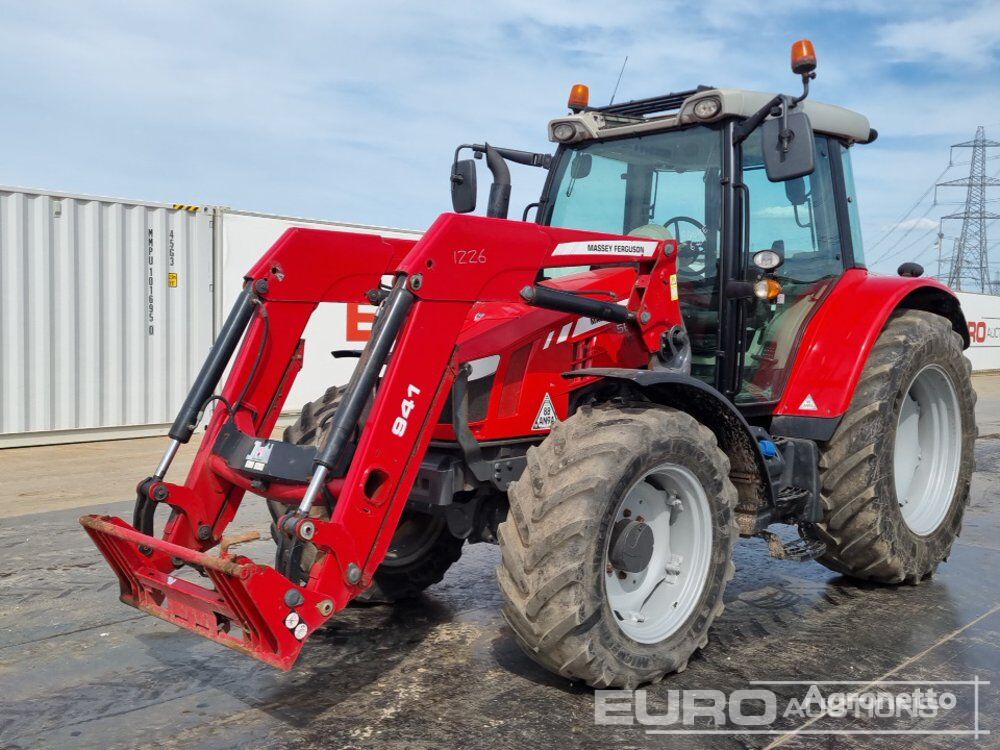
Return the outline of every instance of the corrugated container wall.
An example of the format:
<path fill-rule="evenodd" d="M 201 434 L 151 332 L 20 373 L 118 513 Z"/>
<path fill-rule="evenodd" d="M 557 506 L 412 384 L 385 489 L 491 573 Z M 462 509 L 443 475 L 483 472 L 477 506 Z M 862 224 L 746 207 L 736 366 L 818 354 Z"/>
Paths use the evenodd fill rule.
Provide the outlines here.
<path fill-rule="evenodd" d="M 171 422 L 211 344 L 213 304 L 212 212 L 179 210 L 170 206 L 11 188 L 0 189 L 0 447 L 134 434 L 161 434 L 163 425 Z"/>

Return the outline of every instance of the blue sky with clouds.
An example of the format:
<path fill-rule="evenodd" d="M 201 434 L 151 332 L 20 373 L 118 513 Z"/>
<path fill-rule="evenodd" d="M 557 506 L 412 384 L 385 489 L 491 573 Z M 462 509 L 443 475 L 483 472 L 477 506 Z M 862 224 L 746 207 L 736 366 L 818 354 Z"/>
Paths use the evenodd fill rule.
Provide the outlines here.
<path fill-rule="evenodd" d="M 630 57 L 617 99 L 637 98 L 707 84 L 792 92 L 798 87 L 788 68 L 789 42 L 804 36 L 814 39 L 821 62 L 813 96 L 865 112 L 881 135 L 875 145 L 858 147 L 854 157 L 867 245 L 872 245 L 912 205 L 948 164 L 948 144 L 971 138 L 978 124 L 1000 141 L 1000 3 L 842 0 L 815 3 L 759 0 L 615 3 L 580 0 L 485 2 L 188 2 L 80 2 L 38 0 L 2 3 L 0 87 L 4 116 L 0 183 L 157 200 L 217 204 L 294 215 L 420 228 L 449 206 L 447 173 L 455 144 L 475 140 L 546 151 L 546 121 L 563 113 L 567 89 L 576 80 L 589 83 L 595 104 L 608 100 L 624 56 Z M 895 245 L 905 228 L 877 246 L 869 258 L 890 252 L 884 268 L 929 249 L 933 237 L 922 239 L 946 207 L 931 208 L 929 198 L 910 216 L 911 232 Z M 515 166 L 514 211 L 537 197 L 541 173 Z M 959 200 L 960 190 L 941 198 Z M 961 177 L 962 165 L 946 176 Z"/>

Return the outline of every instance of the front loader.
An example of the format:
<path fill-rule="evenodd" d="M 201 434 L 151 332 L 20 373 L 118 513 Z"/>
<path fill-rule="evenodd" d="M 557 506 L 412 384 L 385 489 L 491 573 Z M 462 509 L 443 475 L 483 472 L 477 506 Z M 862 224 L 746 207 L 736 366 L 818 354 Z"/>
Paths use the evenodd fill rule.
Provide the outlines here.
<path fill-rule="evenodd" d="M 895 278 L 865 270 L 848 149 L 876 137 L 863 115 L 806 100 L 816 57 L 804 40 L 793 47 L 793 68 L 804 84 L 799 97 L 709 87 L 606 107 L 589 107 L 584 86 L 573 87 L 569 114 L 549 123 L 554 156 L 475 144 L 459 147 L 451 176 L 454 213 L 443 214 L 418 241 L 311 229 L 289 229 L 246 275 L 244 287 L 171 429 L 165 455 L 151 476 L 139 483 L 133 521 L 89 514 L 80 521 L 120 578 L 122 601 L 283 669 L 292 668 L 307 637 L 353 600 L 393 601 L 418 594 L 439 580 L 469 542 L 499 543 L 498 579 L 511 632 L 529 656 L 561 675 L 596 686 L 635 686 L 684 668 L 720 612 L 738 537 L 763 536 L 775 558 L 818 561 L 849 576 L 888 583 L 916 583 L 932 574 L 956 537 L 968 496 L 975 432 L 965 319 L 953 293 L 908 263 Z M 333 352 L 357 360 L 353 376 L 308 405 L 280 441 L 271 436 L 304 356 L 303 330 L 319 303 L 376 304 L 372 336 L 362 350 Z M 268 503 L 276 552 L 273 566 L 240 555 L 227 531 L 247 493 Z M 547 170 L 534 221 L 507 219 L 511 162 Z M 172 459 L 193 434 L 213 405 L 197 456 L 184 484 L 166 481 Z M 486 217 L 474 217 L 476 160 L 457 158 L 464 148 L 485 159 L 493 177 Z M 786 542 L 770 528 L 790 524 L 799 538 Z M 163 533 L 154 534 L 154 515 L 167 511 Z"/>

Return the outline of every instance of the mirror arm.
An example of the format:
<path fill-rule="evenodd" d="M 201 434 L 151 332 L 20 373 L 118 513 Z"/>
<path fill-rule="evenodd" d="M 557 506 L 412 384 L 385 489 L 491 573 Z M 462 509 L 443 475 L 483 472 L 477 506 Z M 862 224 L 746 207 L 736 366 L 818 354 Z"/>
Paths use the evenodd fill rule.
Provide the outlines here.
<path fill-rule="evenodd" d="M 737 124 L 734 129 L 733 144 L 737 145 L 741 144 L 768 116 L 775 107 L 781 105 L 785 98 L 781 95 L 777 95 L 770 100 L 754 114 L 742 122 Z"/>
<path fill-rule="evenodd" d="M 552 154 L 528 152 L 519 150 L 500 147 L 494 147 L 497 152 L 508 161 L 528 166 L 538 167 L 544 169 L 549 169 L 552 159 Z"/>
<path fill-rule="evenodd" d="M 478 159 L 478 154 L 475 154 L 477 148 L 483 148 L 473 144 L 461 144 L 455 149 L 454 158 L 455 163 L 459 160 L 460 152 L 464 149 L 468 149 L 473 150 L 474 154 Z"/>
<path fill-rule="evenodd" d="M 508 161 L 523 165 L 549 169 L 553 158 L 552 154 L 544 153 L 530 152 L 502 147 L 495 147 L 488 144 L 462 144 L 456 150 L 456 160 L 461 149 L 468 148 L 472 150 L 476 158 L 482 158 L 483 154 L 488 154 L 487 149 L 491 149 Z"/>
<path fill-rule="evenodd" d="M 808 97 L 809 91 L 809 81 L 815 78 L 815 72 L 802 75 L 803 93 L 798 97 L 794 98 L 779 94 L 774 97 L 750 117 L 737 125 L 734 130 L 734 135 L 733 139 L 734 145 L 739 145 L 765 120 L 774 108 L 782 105 L 782 117 L 784 118 L 789 108 L 793 108 Z M 785 122 L 783 121 L 781 130 L 785 130 Z"/>

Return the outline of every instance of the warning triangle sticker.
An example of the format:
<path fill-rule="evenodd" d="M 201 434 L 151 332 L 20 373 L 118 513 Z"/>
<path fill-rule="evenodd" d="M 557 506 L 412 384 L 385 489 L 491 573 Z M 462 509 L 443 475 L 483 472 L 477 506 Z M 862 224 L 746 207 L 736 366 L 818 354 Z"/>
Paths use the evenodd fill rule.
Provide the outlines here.
<path fill-rule="evenodd" d="M 817 411 L 818 408 L 811 394 L 807 394 L 806 398 L 802 402 L 799 407 L 799 410 L 806 411 Z"/>
<path fill-rule="evenodd" d="M 555 408 L 550 395 L 546 393 L 531 429 L 536 430 L 551 429 L 551 427 L 559 421 Z"/>

